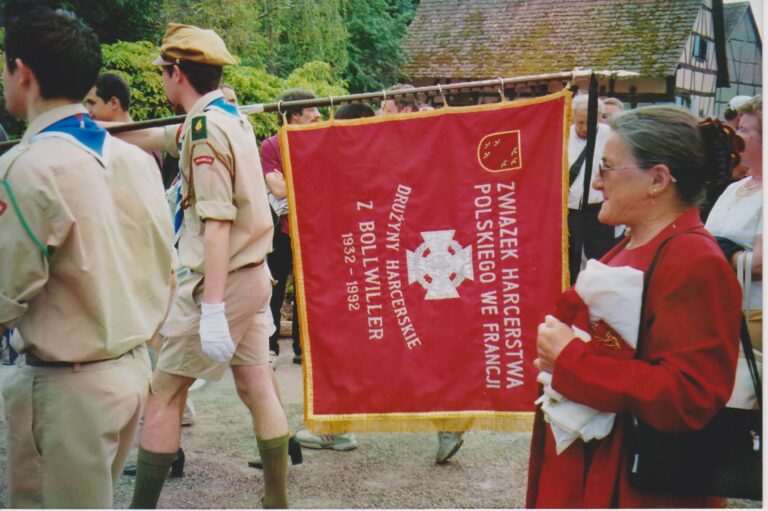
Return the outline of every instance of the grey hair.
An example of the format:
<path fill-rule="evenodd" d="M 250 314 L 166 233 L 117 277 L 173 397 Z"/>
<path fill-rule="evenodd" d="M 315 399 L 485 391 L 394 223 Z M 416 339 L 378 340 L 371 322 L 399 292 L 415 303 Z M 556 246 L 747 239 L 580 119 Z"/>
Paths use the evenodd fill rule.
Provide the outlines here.
<path fill-rule="evenodd" d="M 574 97 L 572 101 L 572 111 L 575 112 L 580 109 L 586 109 L 588 106 L 589 94 L 581 94 Z M 605 109 L 604 102 L 598 98 L 597 105 L 597 109 L 598 117 L 601 117 Z"/>
<path fill-rule="evenodd" d="M 741 105 L 739 107 L 737 110 L 740 115 L 746 114 L 750 114 L 758 117 L 758 130 L 762 135 L 762 95 L 757 95 L 748 100 Z"/>
<path fill-rule="evenodd" d="M 617 106 L 620 110 L 624 110 L 624 105 L 622 101 L 617 98 L 613 97 L 608 97 L 603 101 L 605 105 L 612 105 Z"/>
<path fill-rule="evenodd" d="M 619 134 L 642 169 L 649 169 L 658 164 L 662 164 L 668 167 L 672 176 L 676 179 L 675 185 L 680 201 L 689 206 L 696 206 L 705 199 L 705 184 L 712 170 L 705 160 L 706 153 L 697 118 L 690 112 L 680 107 L 666 106 L 650 106 L 617 113 L 609 120 L 610 127 Z"/>

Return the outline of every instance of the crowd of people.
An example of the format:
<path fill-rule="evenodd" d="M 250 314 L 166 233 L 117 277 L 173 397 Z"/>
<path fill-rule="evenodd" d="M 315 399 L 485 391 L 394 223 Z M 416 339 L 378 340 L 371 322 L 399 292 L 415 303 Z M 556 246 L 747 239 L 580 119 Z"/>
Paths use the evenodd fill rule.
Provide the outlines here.
<path fill-rule="evenodd" d="M 210 30 L 170 22 L 155 61 L 171 106 L 186 115 L 182 125 L 108 134 L 105 127 L 130 121 L 130 87 L 118 74 L 102 73 L 99 43 L 92 30 L 70 13 L 40 8 L 6 20 L 4 86 L 7 111 L 29 123 L 21 142 L 0 159 L 0 331 L 23 356 L 4 384 L 11 507 L 111 508 L 114 486 L 140 428 L 132 508 L 155 508 L 171 468 L 181 460 L 180 427 L 195 420 L 188 392 L 197 380 L 219 380 L 230 367 L 238 395 L 251 415 L 264 483 L 263 508 L 288 508 L 288 461 L 301 462 L 300 446 L 345 451 L 359 447 L 354 434 L 317 435 L 303 429 L 290 434 L 274 370 L 282 308 L 293 263 L 281 152 L 277 135 L 258 143 L 249 121 L 237 108 L 237 91 L 221 82 L 223 67 L 236 63 L 220 36 Z M 746 317 L 752 345 L 762 360 L 762 97 L 742 98 L 728 112 L 727 122 L 700 120 L 681 107 L 659 106 L 628 109 L 616 98 L 598 99 L 596 137 L 588 140 L 589 96 L 575 96 L 568 145 L 569 166 L 568 217 L 571 285 L 538 328 L 536 366 L 544 393 L 534 421 L 527 494 L 528 507 L 705 507 L 721 505 L 723 499 L 638 490 L 629 483 L 630 459 L 625 438 L 633 416 L 665 432 L 701 429 L 723 406 L 752 409 L 760 406 L 739 343 L 741 315 Z M 431 110 L 400 84 L 377 111 L 365 104 L 342 105 L 335 113 L 336 120 Z M 562 431 L 556 409 L 567 400 L 612 416 L 607 429 L 597 433 Z M 606 278 L 637 307 L 594 317 L 594 282 Z M 440 431 L 435 462 L 444 463 L 462 447 L 464 431 Z M 288 125 L 321 121 L 319 110 L 288 105 L 279 113 Z M 616 284 L 617 269 L 639 281 L 656 259 L 647 287 Z M 284 102 L 315 98 L 311 90 L 290 88 L 277 99 Z M 303 362 L 297 313 L 293 313 L 293 362 Z M 711 201 L 704 225 L 700 208 L 704 199 Z M 578 323 L 584 308 L 593 321 Z"/>

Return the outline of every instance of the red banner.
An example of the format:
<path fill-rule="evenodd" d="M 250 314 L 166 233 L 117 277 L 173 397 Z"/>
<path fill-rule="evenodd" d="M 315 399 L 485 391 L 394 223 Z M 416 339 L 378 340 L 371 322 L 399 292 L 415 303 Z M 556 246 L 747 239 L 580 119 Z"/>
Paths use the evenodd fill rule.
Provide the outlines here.
<path fill-rule="evenodd" d="M 289 188 L 290 217 L 305 364 L 305 420 L 310 429 L 321 432 L 469 429 L 520 430 L 528 426 L 537 396 L 535 331 L 567 283 L 565 203 L 567 191 L 566 148 L 570 94 L 563 92 L 546 97 L 470 107 L 453 107 L 434 111 L 286 127 L 280 135 Z"/>

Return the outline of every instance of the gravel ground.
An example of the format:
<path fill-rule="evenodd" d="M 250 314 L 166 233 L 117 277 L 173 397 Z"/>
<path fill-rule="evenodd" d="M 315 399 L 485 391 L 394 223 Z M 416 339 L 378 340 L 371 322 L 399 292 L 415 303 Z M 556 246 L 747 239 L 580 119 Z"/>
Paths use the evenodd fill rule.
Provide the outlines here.
<path fill-rule="evenodd" d="M 437 443 L 435 433 L 373 433 L 357 434 L 359 449 L 347 452 L 303 449 L 304 464 L 291 467 L 289 478 L 289 503 L 294 508 L 517 508 L 523 507 L 530 438 L 528 433 L 469 432 L 460 451 L 445 465 L 433 464 Z M 159 503 L 161 508 L 222 509 L 259 508 L 263 487 L 262 472 L 247 466 L 257 452 L 248 413 L 237 397 L 230 374 L 221 381 L 207 384 L 191 393 L 197 412 L 197 424 L 183 429 L 182 443 L 187 459 L 184 478 L 167 481 Z M 290 426 L 293 431 L 302 426 L 303 404 L 300 366 L 292 364 L 290 340 L 281 340 L 281 353 L 277 365 L 277 373 Z M 0 507 L 7 507 L 5 425 L 0 417 Z M 129 505 L 134 478 L 122 476 L 118 482 L 115 498 L 115 508 L 125 508 Z M 762 502 L 747 501 L 729 501 L 729 507 L 762 508 Z M 6 366 L 0 369 L 0 380 L 13 369 Z"/>

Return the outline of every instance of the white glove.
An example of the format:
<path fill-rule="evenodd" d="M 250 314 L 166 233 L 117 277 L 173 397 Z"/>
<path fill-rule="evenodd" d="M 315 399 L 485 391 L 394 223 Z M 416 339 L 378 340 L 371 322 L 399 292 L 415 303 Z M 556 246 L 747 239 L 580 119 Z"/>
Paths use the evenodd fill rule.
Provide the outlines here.
<path fill-rule="evenodd" d="M 199 332 L 202 350 L 208 357 L 219 362 L 226 362 L 231 359 L 234 354 L 236 349 L 231 337 L 227 320 L 225 314 L 225 303 L 211 304 L 201 303 L 201 314 Z"/>

